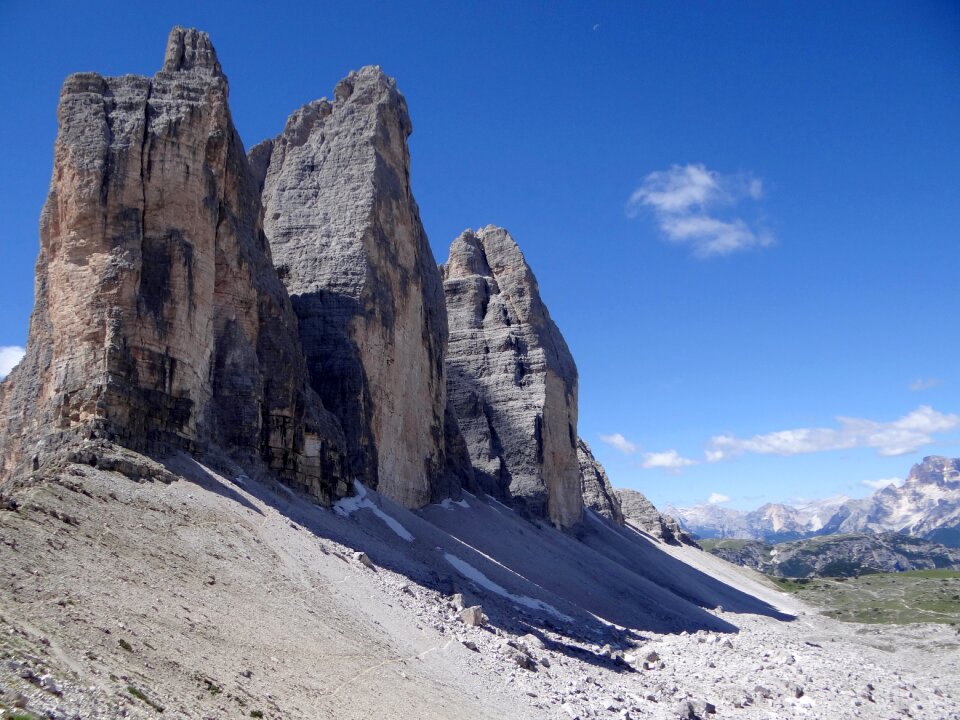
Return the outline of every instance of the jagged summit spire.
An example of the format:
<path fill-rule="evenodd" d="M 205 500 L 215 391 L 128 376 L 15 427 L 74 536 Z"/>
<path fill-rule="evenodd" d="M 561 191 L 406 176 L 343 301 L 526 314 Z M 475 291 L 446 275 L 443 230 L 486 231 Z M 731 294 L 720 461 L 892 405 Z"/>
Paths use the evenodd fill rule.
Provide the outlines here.
<path fill-rule="evenodd" d="M 196 69 L 207 70 L 216 75 L 223 75 L 222 69 L 218 60 L 216 52 L 208 34 L 193 28 L 185 28 L 181 26 L 174 26 L 169 35 L 164 60 L 163 71 L 171 72 L 192 70 Z"/>

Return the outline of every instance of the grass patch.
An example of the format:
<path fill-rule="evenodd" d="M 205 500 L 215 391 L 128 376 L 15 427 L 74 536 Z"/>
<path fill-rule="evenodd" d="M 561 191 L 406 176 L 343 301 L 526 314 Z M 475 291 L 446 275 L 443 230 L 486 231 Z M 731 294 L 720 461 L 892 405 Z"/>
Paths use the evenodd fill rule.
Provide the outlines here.
<path fill-rule="evenodd" d="M 787 592 L 796 593 L 806 588 L 810 584 L 811 580 L 806 578 L 799 578 L 795 579 L 774 577 L 770 576 L 769 579 L 773 581 L 780 589 Z"/>
<path fill-rule="evenodd" d="M 259 710 L 251 710 L 249 714 L 250 718 L 263 718 L 264 716 L 263 711 Z"/>
<path fill-rule="evenodd" d="M 712 539 L 699 540 L 697 541 L 705 551 L 709 551 L 715 548 L 737 550 L 741 550 L 749 543 L 755 543 L 759 542 L 745 539 L 722 539 L 714 538 Z"/>
<path fill-rule="evenodd" d="M 148 705 L 159 713 L 163 713 L 165 709 L 164 707 L 149 697 L 142 691 L 134 686 L 127 686 L 127 691 L 131 696 L 140 700 Z"/>
<path fill-rule="evenodd" d="M 128 652 L 133 652 L 133 647 L 126 640 L 122 638 L 118 640 L 118 644 L 120 648 Z"/>
<path fill-rule="evenodd" d="M 825 615 L 847 622 L 895 624 L 924 623 L 960 624 L 960 573 L 948 570 L 919 570 L 899 573 L 879 573 L 855 577 L 796 579 L 770 578 L 780 589 L 794 594 L 822 611 Z"/>

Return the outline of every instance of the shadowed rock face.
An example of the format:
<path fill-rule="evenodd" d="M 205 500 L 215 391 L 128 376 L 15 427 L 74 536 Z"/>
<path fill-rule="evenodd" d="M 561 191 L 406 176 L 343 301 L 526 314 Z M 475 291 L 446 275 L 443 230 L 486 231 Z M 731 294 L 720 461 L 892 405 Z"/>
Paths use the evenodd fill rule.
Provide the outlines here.
<path fill-rule="evenodd" d="M 612 486 L 603 466 L 597 461 L 588 445 L 582 438 L 578 438 L 577 452 L 580 468 L 581 489 L 584 506 L 609 519 L 620 526 L 624 526 L 624 519 L 619 498 Z"/>
<path fill-rule="evenodd" d="M 341 422 L 345 432 L 352 472 L 382 493 L 411 508 L 450 495 L 459 496 L 460 484 L 470 479 L 470 467 L 458 459 L 458 429 L 445 421 L 447 405 L 444 360 L 447 338 L 447 325 L 441 280 L 410 189 L 407 138 L 412 129 L 404 99 L 379 67 L 366 67 L 342 80 L 335 88 L 333 101 L 317 100 L 292 113 L 281 135 L 252 149 L 250 161 L 261 182 L 266 231 L 280 275 L 293 299 L 313 386 Z"/>
<path fill-rule="evenodd" d="M 568 348 L 541 299 L 537 283 L 518 246 L 505 230 L 491 226 L 477 231 L 466 231 L 453 242 L 444 270 L 444 288 L 450 332 L 447 362 L 449 391 L 473 464 L 476 481 L 481 489 L 497 497 L 511 499 L 514 504 L 533 515 L 549 518 L 556 526 L 569 527 L 581 519 L 580 467 L 577 455 L 577 370 Z"/>
<path fill-rule="evenodd" d="M 207 34 L 176 27 L 170 34 L 162 70 L 151 79 L 131 75 L 108 79 L 88 72 L 68 77 L 61 92 L 53 178 L 42 216 L 33 314 L 25 359 L 2 385 L 0 424 L 4 476 L 17 465 L 42 464 L 47 454 L 76 438 L 102 437 L 141 451 L 221 449 L 240 461 L 265 461 L 282 479 L 325 502 L 345 490 L 341 430 L 309 387 L 291 303 L 271 264 L 257 188 L 227 106 L 228 85 Z"/>

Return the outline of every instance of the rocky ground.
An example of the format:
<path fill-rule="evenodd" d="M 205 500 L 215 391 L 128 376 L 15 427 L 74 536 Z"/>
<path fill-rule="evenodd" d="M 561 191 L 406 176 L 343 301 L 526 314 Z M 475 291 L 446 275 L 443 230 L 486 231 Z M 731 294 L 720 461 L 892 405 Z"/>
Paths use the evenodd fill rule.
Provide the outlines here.
<path fill-rule="evenodd" d="M 687 610 L 683 598 L 661 614 L 662 625 L 684 621 L 686 629 L 673 632 L 617 627 L 584 607 L 614 615 L 597 597 L 620 588 L 621 578 L 578 592 L 544 574 L 539 585 L 528 579 L 537 561 L 560 573 L 556 559 L 538 555 L 537 534 L 552 533 L 476 497 L 410 514 L 371 493 L 336 512 L 317 507 L 278 486 L 243 477 L 230 479 L 183 459 L 170 466 L 182 478 L 173 482 L 134 482 L 118 474 L 75 464 L 13 492 L 0 516 L 0 717 L 101 718 L 134 717 L 263 718 L 691 718 L 960 718 L 960 636 L 955 626 L 868 626 L 831 621 L 770 588 L 755 576 L 692 548 L 665 546 L 641 537 L 653 552 L 724 585 L 728 606 Z M 512 559 L 492 543 L 486 556 L 470 546 L 470 517 L 492 523 L 491 535 L 531 537 Z M 586 552 L 598 552 L 605 536 L 599 531 L 564 545 L 570 575 L 579 579 Z M 730 589 L 754 593 L 780 610 L 734 611 L 748 603 Z M 456 539 L 443 526 L 443 518 L 465 530 Z M 652 607 L 637 589 L 635 603 Z"/>

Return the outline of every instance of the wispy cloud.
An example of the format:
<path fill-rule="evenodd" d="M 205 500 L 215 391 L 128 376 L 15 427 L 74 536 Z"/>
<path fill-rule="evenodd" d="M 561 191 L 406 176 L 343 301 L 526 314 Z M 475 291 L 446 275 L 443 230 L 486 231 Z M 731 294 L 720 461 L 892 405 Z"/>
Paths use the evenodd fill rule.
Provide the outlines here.
<path fill-rule="evenodd" d="M 940 380 L 936 378 L 918 378 L 911 382 L 908 387 L 910 391 L 917 392 L 931 389 L 941 384 Z"/>
<path fill-rule="evenodd" d="M 895 456 L 912 452 L 935 441 L 934 435 L 956 430 L 960 425 L 960 415 L 944 414 L 924 405 L 896 420 L 888 422 L 838 416 L 836 428 L 801 428 L 756 435 L 749 438 L 739 438 L 731 434 L 716 436 L 709 440 L 705 454 L 708 462 L 715 462 L 746 453 L 761 454 L 791 455 L 858 448 L 873 448 L 882 456 Z"/>
<path fill-rule="evenodd" d="M 661 230 L 669 241 L 690 246 L 697 257 L 707 257 L 724 255 L 743 250 L 771 245 L 774 241 L 772 234 L 755 223 L 753 227 L 741 217 L 723 210 L 729 210 L 744 200 L 758 201 L 763 197 L 762 181 L 747 173 L 725 175 L 709 170 L 702 164 L 688 164 L 683 166 L 673 165 L 669 170 L 651 172 L 632 194 L 627 203 L 626 210 L 628 217 L 636 217 L 644 207 L 652 211 Z"/>
<path fill-rule="evenodd" d="M 707 502 L 712 505 L 715 504 L 720 504 L 724 503 L 729 502 L 731 498 L 727 496 L 716 492 L 712 492 L 708 498 Z"/>
<path fill-rule="evenodd" d="M 0 381 L 20 362 L 23 357 L 25 352 L 24 348 L 17 346 L 0 346 Z"/>
<path fill-rule="evenodd" d="M 888 478 L 873 480 L 865 480 L 861 481 L 861 484 L 874 490 L 878 490 L 891 485 L 899 486 L 903 484 L 903 479 L 894 477 L 892 478 Z"/>
<path fill-rule="evenodd" d="M 686 467 L 698 464 L 698 461 L 683 457 L 674 448 L 663 452 L 657 452 L 645 453 L 642 467 L 647 468 L 661 468 L 676 472 Z"/>
<path fill-rule="evenodd" d="M 628 440 L 620 433 L 615 433 L 611 435 L 600 435 L 600 440 L 604 443 L 613 447 L 626 454 L 634 453 L 637 449 L 636 445 Z"/>

